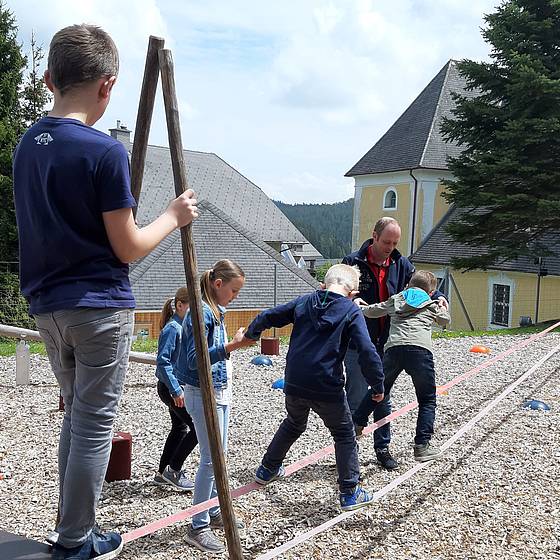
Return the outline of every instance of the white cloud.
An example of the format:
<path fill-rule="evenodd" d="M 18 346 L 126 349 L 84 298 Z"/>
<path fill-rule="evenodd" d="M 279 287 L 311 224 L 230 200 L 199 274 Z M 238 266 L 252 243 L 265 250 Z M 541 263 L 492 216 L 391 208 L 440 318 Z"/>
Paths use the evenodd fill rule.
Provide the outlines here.
<path fill-rule="evenodd" d="M 174 55 L 176 81 L 183 127 L 184 147 L 216 152 L 267 192 L 286 201 L 342 200 L 353 193 L 343 175 L 379 138 L 449 58 L 484 58 L 489 50 L 480 37 L 483 13 L 491 11 L 498 0 L 390 0 L 318 0 L 273 2 L 210 0 L 203 2 L 176 0 L 81 0 L 28 0 L 24 2 L 6 1 L 15 14 L 22 40 L 28 41 L 32 28 L 46 49 L 53 33 L 67 24 L 86 22 L 102 25 L 113 36 L 121 52 L 121 73 L 105 117 L 97 125 L 104 131 L 119 119 L 134 128 L 149 34 L 164 36 Z M 165 119 L 159 90 L 149 142 L 166 145 Z"/>

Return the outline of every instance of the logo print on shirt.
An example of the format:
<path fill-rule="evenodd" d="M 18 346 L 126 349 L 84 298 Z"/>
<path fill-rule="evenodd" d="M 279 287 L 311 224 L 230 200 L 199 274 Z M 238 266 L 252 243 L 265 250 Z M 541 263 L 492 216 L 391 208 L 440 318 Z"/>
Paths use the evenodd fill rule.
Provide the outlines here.
<path fill-rule="evenodd" d="M 53 140 L 52 136 L 48 133 L 44 132 L 46 133 L 42 133 L 34 138 L 34 141 L 35 139 L 37 145 L 47 145 Z"/>

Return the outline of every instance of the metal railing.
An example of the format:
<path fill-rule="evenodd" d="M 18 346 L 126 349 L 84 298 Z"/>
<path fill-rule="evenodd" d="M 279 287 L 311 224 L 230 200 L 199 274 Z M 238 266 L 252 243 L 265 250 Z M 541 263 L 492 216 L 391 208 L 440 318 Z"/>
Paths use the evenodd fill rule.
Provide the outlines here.
<path fill-rule="evenodd" d="M 18 339 L 18 343 L 16 346 L 16 385 L 25 385 L 29 384 L 29 373 L 30 353 L 27 341 L 35 341 L 42 342 L 43 340 L 38 331 L 0 324 L 0 336 Z M 151 365 L 156 365 L 156 358 L 153 354 L 131 351 L 129 357 L 130 361 L 140 363 Z"/>

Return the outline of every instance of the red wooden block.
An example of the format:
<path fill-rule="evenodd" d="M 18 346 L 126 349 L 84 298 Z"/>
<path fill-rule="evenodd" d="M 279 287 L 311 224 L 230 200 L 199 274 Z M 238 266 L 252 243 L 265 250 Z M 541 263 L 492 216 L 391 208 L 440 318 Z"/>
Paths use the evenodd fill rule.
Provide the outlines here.
<path fill-rule="evenodd" d="M 280 339 L 277 337 L 272 337 L 268 338 L 261 338 L 261 353 L 267 355 L 279 355 L 280 351 Z"/>
<path fill-rule="evenodd" d="M 120 480 L 127 480 L 131 478 L 132 437 L 131 433 L 123 432 L 116 432 L 112 440 L 112 446 L 110 458 L 105 479 L 108 482 Z"/>

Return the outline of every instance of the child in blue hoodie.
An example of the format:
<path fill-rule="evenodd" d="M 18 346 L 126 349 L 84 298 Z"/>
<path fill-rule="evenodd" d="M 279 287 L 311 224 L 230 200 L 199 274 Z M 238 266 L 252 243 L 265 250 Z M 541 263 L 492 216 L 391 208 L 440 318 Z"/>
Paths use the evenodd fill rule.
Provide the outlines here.
<path fill-rule="evenodd" d="M 372 394 L 378 391 L 369 390 L 353 416 L 358 437 L 367 424 L 369 415 L 374 411 L 376 422 L 391 413 L 390 391 L 399 374 L 404 370 L 410 375 L 416 392 L 418 404 L 418 414 L 414 450 L 414 456 L 417 461 L 423 462 L 439 458 L 442 453 L 440 449 L 430 444 L 434 428 L 436 404 L 436 391 L 435 374 L 431 339 L 433 322 L 445 327 L 451 319 L 446 308 L 430 298 L 436 288 L 437 280 L 433 273 L 426 271 L 417 271 L 411 277 L 407 289 L 391 297 L 385 302 L 369 305 L 359 299 L 355 301 L 361 308 L 366 317 L 375 318 L 387 315 L 391 317 L 389 336 L 384 348 L 383 366 L 385 375 L 384 388 L 385 398 L 380 402 L 372 398 Z M 387 450 L 390 442 L 390 424 L 386 423 L 374 432 L 374 446 L 379 460 L 380 451 Z M 393 469 L 399 466 L 393 459 L 392 463 L 380 462 L 385 468 Z"/>
<path fill-rule="evenodd" d="M 302 296 L 288 303 L 260 313 L 247 329 L 246 337 L 257 341 L 263 331 L 271 327 L 282 327 L 293 322 L 293 328 L 286 362 L 284 391 L 287 416 L 278 429 L 256 472 L 255 479 L 259 484 L 265 485 L 283 476 L 285 472 L 282 463 L 290 448 L 306 429 L 310 410 L 315 411 L 322 419 L 334 440 L 341 508 L 346 511 L 366 506 L 373 501 L 372 495 L 359 486 L 359 463 L 354 428 L 344 389 L 343 359 L 350 339 L 357 346 L 361 368 L 378 401 L 383 399 L 383 373 L 381 361 L 369 336 L 363 315 L 349 297 L 358 290 L 360 272 L 357 268 L 341 264 L 330 267 L 325 277 L 325 289 Z"/>

